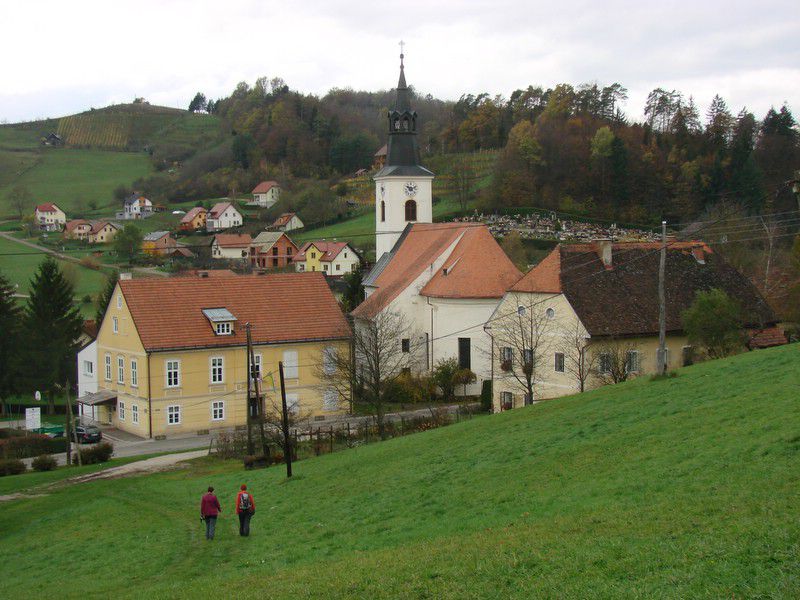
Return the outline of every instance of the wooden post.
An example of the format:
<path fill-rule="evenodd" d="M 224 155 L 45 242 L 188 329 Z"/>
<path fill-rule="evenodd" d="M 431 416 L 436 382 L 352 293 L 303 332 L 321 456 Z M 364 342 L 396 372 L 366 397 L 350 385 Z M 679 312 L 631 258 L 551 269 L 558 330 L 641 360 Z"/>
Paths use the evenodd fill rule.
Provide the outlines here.
<path fill-rule="evenodd" d="M 252 438 L 251 425 L 251 371 L 252 367 L 251 362 L 251 332 L 250 334 L 251 326 L 249 322 L 245 323 L 247 345 L 246 350 L 246 363 L 247 367 L 246 374 L 247 381 L 246 388 L 246 419 L 247 441 L 247 451 L 250 456 L 254 455 L 254 447 Z"/>
<path fill-rule="evenodd" d="M 279 371 L 282 405 L 282 420 L 284 443 L 284 459 L 286 463 L 287 478 L 292 477 L 292 459 L 291 452 L 292 448 L 290 436 L 288 417 L 288 411 L 286 399 L 283 362 L 279 360 Z"/>
<path fill-rule="evenodd" d="M 657 355 L 657 370 L 659 375 L 663 375 L 666 370 L 666 343 L 665 339 L 666 329 L 666 313 L 665 290 L 665 269 L 667 244 L 666 235 L 666 221 L 662 220 L 662 241 L 660 254 L 659 271 L 658 291 L 659 301 L 659 343 Z"/>
<path fill-rule="evenodd" d="M 266 456 L 268 452 L 264 427 L 264 409 L 263 400 L 260 387 L 260 378 L 254 377 L 255 373 L 255 364 L 254 351 L 251 338 L 251 326 L 249 322 L 246 324 L 247 334 L 248 358 L 248 399 L 250 395 L 250 380 L 253 380 L 255 391 L 255 404 L 258 408 L 258 420 L 261 444 L 262 448 L 262 454 Z M 249 438 L 251 444 L 253 439 Z"/>

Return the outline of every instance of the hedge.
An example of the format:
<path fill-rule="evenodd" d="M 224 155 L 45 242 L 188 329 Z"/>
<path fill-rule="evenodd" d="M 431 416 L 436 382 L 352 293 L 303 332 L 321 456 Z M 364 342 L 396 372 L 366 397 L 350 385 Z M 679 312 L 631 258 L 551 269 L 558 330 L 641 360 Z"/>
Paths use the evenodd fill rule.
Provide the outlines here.
<path fill-rule="evenodd" d="M 36 457 L 45 454 L 61 453 L 66 451 L 66 440 L 63 438 L 51 438 L 42 434 L 34 434 L 30 435 L 0 439 L 0 456 L 7 459 Z"/>
<path fill-rule="evenodd" d="M 27 469 L 26 465 L 19 459 L 13 459 L 1 460 L 0 458 L 0 476 L 12 475 L 24 473 Z"/>

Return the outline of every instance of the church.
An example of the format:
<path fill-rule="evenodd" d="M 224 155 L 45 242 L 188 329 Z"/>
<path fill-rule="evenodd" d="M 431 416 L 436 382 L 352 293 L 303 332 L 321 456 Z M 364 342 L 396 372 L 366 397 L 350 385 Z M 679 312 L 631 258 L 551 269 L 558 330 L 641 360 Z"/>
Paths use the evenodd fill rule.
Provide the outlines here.
<path fill-rule="evenodd" d="M 494 239 L 485 225 L 472 223 L 433 223 L 432 206 L 433 173 L 422 165 L 417 135 L 419 124 L 417 113 L 411 108 L 411 93 L 406 83 L 402 53 L 394 110 L 389 110 L 387 154 L 384 165 L 375 176 L 376 264 L 364 280 L 366 299 L 352 313 L 356 327 L 387 312 L 399 315 L 407 326 L 407 333 L 398 335 L 397 343 L 403 351 L 416 355 L 412 363 L 417 371 L 429 370 L 442 360 L 456 358 L 461 367 L 471 369 L 477 376 L 476 382 L 466 388 L 466 394 L 479 394 L 483 380 L 491 378 L 491 344 L 484 327 L 508 288 L 523 276 Z"/>

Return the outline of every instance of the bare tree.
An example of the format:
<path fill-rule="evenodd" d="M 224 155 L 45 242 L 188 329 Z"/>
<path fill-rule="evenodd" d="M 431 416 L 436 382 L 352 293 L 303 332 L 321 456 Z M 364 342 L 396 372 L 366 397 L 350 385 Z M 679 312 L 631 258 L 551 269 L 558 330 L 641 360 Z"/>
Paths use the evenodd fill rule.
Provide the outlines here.
<path fill-rule="evenodd" d="M 559 340 L 559 348 L 564 356 L 564 371 L 573 377 L 577 383 L 581 393 L 585 391 L 587 381 L 594 371 L 598 358 L 597 354 L 587 351 L 588 343 L 588 333 L 580 321 L 576 320 L 571 328 L 564 329 Z"/>
<path fill-rule="evenodd" d="M 20 220 L 22 219 L 24 214 L 31 204 L 32 198 L 31 194 L 27 187 L 22 185 L 18 185 L 13 188 L 9 194 L 10 203 L 17 213 Z"/>
<path fill-rule="evenodd" d="M 613 384 L 626 381 L 631 375 L 639 372 L 641 357 L 636 345 L 631 340 L 611 338 L 592 345 L 594 355 L 595 367 L 593 371 L 601 382 L 605 384 Z"/>
<path fill-rule="evenodd" d="M 350 402 L 352 407 L 362 406 L 367 408 L 375 417 L 379 433 L 385 439 L 385 417 L 388 404 L 391 400 L 386 393 L 387 383 L 414 367 L 416 355 L 419 349 L 419 337 L 413 335 L 410 326 L 401 314 L 385 311 L 370 319 L 355 319 L 350 352 L 329 351 L 318 368 L 318 374 L 324 388 L 335 390 L 340 399 Z"/>
<path fill-rule="evenodd" d="M 473 187 L 477 177 L 471 161 L 466 155 L 461 155 L 454 160 L 451 171 L 452 182 L 461 210 L 466 211 L 468 207 L 469 200 L 473 195 Z"/>
<path fill-rule="evenodd" d="M 533 301 L 531 297 L 516 295 L 513 302 L 517 308 L 510 313 L 499 318 L 494 326 L 495 344 L 500 350 L 501 378 L 506 380 L 525 394 L 526 404 L 533 401 L 537 384 L 537 373 L 547 361 L 554 339 L 552 333 L 552 316 L 547 309 Z"/>

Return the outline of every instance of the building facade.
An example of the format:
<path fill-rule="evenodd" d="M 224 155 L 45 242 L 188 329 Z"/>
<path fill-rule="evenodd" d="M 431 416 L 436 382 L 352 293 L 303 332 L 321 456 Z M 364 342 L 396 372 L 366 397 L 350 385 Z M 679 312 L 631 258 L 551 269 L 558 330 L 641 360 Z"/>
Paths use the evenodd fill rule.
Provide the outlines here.
<path fill-rule="evenodd" d="M 297 253 L 293 261 L 298 272 L 315 271 L 320 271 L 329 276 L 338 277 L 357 270 L 360 266 L 360 256 L 350 245 L 345 242 L 314 241 L 305 243 Z"/>
<path fill-rule="evenodd" d="M 34 218 L 39 230 L 48 232 L 53 231 L 60 231 L 65 228 L 66 220 L 66 214 L 55 203 L 45 203 L 38 205 L 35 209 Z"/>
<path fill-rule="evenodd" d="M 281 189 L 277 181 L 262 181 L 252 191 L 253 200 L 247 204 L 250 206 L 257 206 L 261 208 L 270 208 L 280 200 Z"/>
<path fill-rule="evenodd" d="M 208 232 L 220 231 L 235 227 L 240 227 L 243 223 L 243 215 L 235 208 L 231 202 L 221 202 L 214 205 L 211 210 L 207 213 L 206 228 Z"/>

